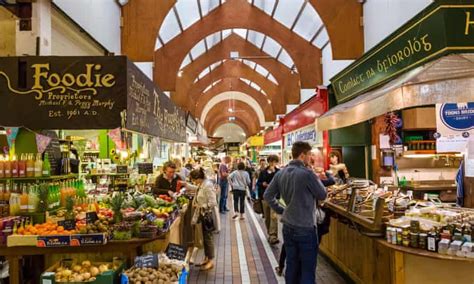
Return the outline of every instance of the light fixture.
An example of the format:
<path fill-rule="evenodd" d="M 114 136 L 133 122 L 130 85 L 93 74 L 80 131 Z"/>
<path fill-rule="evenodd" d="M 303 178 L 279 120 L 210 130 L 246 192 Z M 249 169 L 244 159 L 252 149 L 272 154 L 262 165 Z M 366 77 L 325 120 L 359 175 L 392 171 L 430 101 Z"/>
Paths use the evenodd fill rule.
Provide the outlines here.
<path fill-rule="evenodd" d="M 228 112 L 232 112 L 231 113 L 235 111 L 231 108 L 228 108 Z"/>
<path fill-rule="evenodd" d="M 235 117 L 234 116 L 230 116 L 229 119 L 229 121 L 234 121 L 235 119 Z"/>
<path fill-rule="evenodd" d="M 182 77 L 183 73 L 182 69 L 181 71 L 180 69 L 177 74 L 178 77 Z"/>
<path fill-rule="evenodd" d="M 267 99 L 268 104 L 271 104 L 272 103 L 270 99 Z"/>

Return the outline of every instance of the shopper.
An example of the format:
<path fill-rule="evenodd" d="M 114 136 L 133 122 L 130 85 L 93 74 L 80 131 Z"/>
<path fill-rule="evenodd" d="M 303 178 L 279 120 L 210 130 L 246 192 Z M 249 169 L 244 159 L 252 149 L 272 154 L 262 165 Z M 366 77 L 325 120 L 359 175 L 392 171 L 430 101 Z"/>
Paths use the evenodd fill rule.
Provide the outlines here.
<path fill-rule="evenodd" d="M 251 163 L 249 159 L 245 159 L 244 161 L 243 159 L 245 166 L 245 170 L 248 174 L 250 179 L 250 183 L 248 189 L 250 196 L 252 196 L 252 192 L 254 192 L 254 181 L 253 179 L 255 170 L 253 168 Z"/>
<path fill-rule="evenodd" d="M 203 169 L 199 168 L 192 171 L 190 174 L 191 181 L 198 187 L 196 196 L 193 201 L 194 213 L 192 223 L 200 227 L 201 225 L 205 258 L 200 265 L 202 270 L 211 270 L 214 266 L 215 249 L 214 244 L 214 232 L 216 229 L 217 220 L 215 220 L 215 216 L 213 213 L 214 209 L 217 205 L 216 199 L 216 195 L 213 184 L 210 180 L 207 180 Z"/>
<path fill-rule="evenodd" d="M 245 164 L 241 161 L 237 166 L 237 170 L 231 173 L 229 177 L 231 183 L 233 196 L 234 200 L 234 214 L 233 218 L 234 220 L 238 218 L 240 212 L 240 219 L 243 220 L 245 211 L 245 198 L 249 184 L 251 183 L 249 175 L 245 170 Z"/>
<path fill-rule="evenodd" d="M 263 158 L 259 160 L 259 163 L 257 168 L 255 172 L 255 184 L 254 191 L 252 197 L 254 199 L 255 199 L 259 196 L 261 196 L 264 194 L 260 195 L 259 193 L 260 189 L 259 188 L 258 180 L 261 173 L 261 172 L 265 170 L 267 166 L 266 161 L 266 159 L 263 159 Z"/>
<path fill-rule="evenodd" d="M 284 245 L 287 256 L 286 262 L 287 266 L 285 278 L 286 283 L 315 283 L 315 274 L 319 244 L 317 238 L 316 225 L 314 214 L 308 214 L 308 212 L 315 212 L 316 201 L 326 199 L 326 192 L 324 186 L 315 174 L 305 166 L 308 164 L 311 147 L 308 143 L 298 141 L 293 144 L 292 151 L 293 159 L 288 166 L 278 172 L 264 194 L 264 198 L 277 213 L 282 215 Z M 281 196 L 286 205 L 286 209 L 279 204 L 277 197 Z"/>
<path fill-rule="evenodd" d="M 222 162 L 219 167 L 219 179 L 220 193 L 219 208 L 219 212 L 224 214 L 225 213 L 229 211 L 227 207 L 228 187 L 229 166 L 231 162 L 231 157 L 227 156 L 223 158 Z"/>
<path fill-rule="evenodd" d="M 153 194 L 157 195 L 164 194 L 172 195 L 176 192 L 178 187 L 178 183 L 180 183 L 184 180 L 176 173 L 177 166 L 173 162 L 169 161 L 164 163 L 163 167 L 162 174 L 160 174 L 156 180 L 155 185 L 153 189 Z"/>
<path fill-rule="evenodd" d="M 264 218 L 265 218 L 265 223 L 268 235 L 268 242 L 272 245 L 279 243 L 278 232 L 278 218 L 276 213 L 263 198 L 265 190 L 267 189 L 273 179 L 275 175 L 279 170 L 277 167 L 279 160 L 278 156 L 274 155 L 270 155 L 267 159 L 268 165 L 264 170 L 262 170 L 257 181 L 257 183 L 259 190 L 259 197 L 262 201 Z"/>

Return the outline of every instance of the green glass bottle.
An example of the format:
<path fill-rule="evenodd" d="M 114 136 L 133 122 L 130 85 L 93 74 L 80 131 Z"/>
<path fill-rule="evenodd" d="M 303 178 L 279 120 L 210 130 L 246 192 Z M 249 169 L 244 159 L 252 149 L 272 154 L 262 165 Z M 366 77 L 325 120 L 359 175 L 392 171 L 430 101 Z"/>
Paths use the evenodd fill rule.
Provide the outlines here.
<path fill-rule="evenodd" d="M 42 170 L 42 176 L 47 177 L 49 177 L 51 174 L 51 165 L 49 160 L 48 153 L 45 153 L 44 158 L 44 160 Z"/>

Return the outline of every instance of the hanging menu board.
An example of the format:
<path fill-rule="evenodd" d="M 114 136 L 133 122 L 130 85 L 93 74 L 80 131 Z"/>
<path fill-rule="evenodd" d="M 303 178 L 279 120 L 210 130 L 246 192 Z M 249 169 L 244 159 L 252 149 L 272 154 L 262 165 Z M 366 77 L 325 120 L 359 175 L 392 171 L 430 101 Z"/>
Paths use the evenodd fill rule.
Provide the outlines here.
<path fill-rule="evenodd" d="M 127 82 L 128 86 L 127 95 L 127 113 L 126 128 L 132 130 L 143 133 L 147 133 L 165 139 L 178 142 L 186 142 L 186 113 L 178 107 L 143 73 L 138 69 L 134 63 L 128 61 L 127 70 Z"/>
<path fill-rule="evenodd" d="M 123 72 L 126 62 L 126 57 L 66 57 L 39 56 L 35 57 L 16 57 L 0 58 L 0 121 L 2 125 L 15 126 L 23 126 L 33 129 L 112 129 L 120 126 L 120 112 L 126 108 L 126 99 L 124 95 L 126 87 L 126 76 Z"/>
<path fill-rule="evenodd" d="M 61 153 L 59 140 L 57 135 L 55 131 L 49 130 L 43 130 L 45 131 L 41 131 L 41 134 L 49 137 L 52 138 L 50 142 L 46 148 L 44 153 L 48 153 L 48 158 L 50 162 L 51 168 L 51 175 L 58 175 L 60 171 L 60 167 Z"/>

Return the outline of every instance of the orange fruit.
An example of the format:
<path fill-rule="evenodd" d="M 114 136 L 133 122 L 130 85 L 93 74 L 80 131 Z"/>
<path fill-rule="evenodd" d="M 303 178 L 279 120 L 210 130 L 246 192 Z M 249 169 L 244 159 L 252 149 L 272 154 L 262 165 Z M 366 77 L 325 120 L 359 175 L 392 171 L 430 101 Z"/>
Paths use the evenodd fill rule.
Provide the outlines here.
<path fill-rule="evenodd" d="M 58 226 L 57 229 L 58 232 L 63 232 L 64 231 L 64 227 L 62 226 Z"/>

